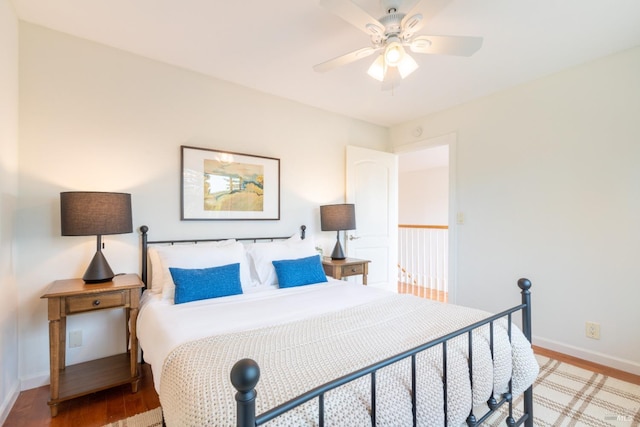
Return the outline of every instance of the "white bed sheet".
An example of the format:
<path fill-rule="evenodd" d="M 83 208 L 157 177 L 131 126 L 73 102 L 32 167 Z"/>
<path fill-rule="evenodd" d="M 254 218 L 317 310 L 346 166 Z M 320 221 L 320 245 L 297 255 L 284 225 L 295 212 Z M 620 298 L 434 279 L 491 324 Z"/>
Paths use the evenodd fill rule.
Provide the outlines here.
<path fill-rule="evenodd" d="M 253 292 L 226 297 L 198 301 L 175 305 L 162 299 L 160 295 L 147 291 L 143 294 L 137 322 L 137 334 L 145 360 L 152 368 L 155 389 L 159 393 L 163 365 L 165 359 L 173 349 L 184 343 L 209 336 L 252 329 L 295 321 L 355 306 L 385 297 L 389 291 L 364 286 L 348 282 L 329 279 L 329 282 L 285 289 L 271 287 L 257 288 Z"/>

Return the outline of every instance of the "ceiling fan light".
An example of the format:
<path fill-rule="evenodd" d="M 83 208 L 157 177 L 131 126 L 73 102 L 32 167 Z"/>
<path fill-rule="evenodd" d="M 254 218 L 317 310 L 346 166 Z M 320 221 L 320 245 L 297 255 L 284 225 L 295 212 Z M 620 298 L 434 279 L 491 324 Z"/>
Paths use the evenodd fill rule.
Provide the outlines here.
<path fill-rule="evenodd" d="M 403 79 L 412 73 L 419 67 L 417 63 L 410 55 L 406 54 L 397 66 L 400 75 Z"/>
<path fill-rule="evenodd" d="M 384 53 L 384 58 L 387 65 L 392 66 L 396 66 L 400 63 L 403 58 L 405 53 L 404 49 L 399 41 L 392 41 L 386 46 Z"/>
<path fill-rule="evenodd" d="M 371 65 L 367 71 L 368 75 L 377 80 L 382 82 L 384 80 L 385 72 L 384 58 L 383 55 L 379 55 L 376 59 Z"/>

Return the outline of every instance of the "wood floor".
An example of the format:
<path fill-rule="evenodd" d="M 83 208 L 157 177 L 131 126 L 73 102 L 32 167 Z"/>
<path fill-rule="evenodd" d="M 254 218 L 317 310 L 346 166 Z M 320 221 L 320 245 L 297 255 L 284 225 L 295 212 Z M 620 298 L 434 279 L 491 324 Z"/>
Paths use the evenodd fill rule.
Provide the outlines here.
<path fill-rule="evenodd" d="M 59 427 L 67 426 L 98 427 L 160 406 L 159 398 L 154 388 L 150 366 L 142 363 L 141 368 L 142 376 L 137 393 L 131 393 L 131 385 L 126 385 L 95 393 L 80 398 L 60 403 L 57 417 L 51 418 L 50 410 L 47 404 L 49 397 L 49 385 L 21 392 L 4 425 L 6 427 L 40 427 L 44 426 Z"/>
<path fill-rule="evenodd" d="M 3 427 L 34 427 L 49 426 L 54 427 L 67 426 L 98 427 L 160 406 L 158 397 L 153 386 L 151 371 L 148 364 L 142 364 L 142 376 L 138 393 L 132 394 L 129 385 L 114 388 L 62 403 L 57 417 L 51 419 L 49 407 L 46 403 L 49 397 L 49 386 L 21 392 Z M 635 375 L 534 346 L 536 353 L 629 382 L 640 385 L 640 375 Z"/>
<path fill-rule="evenodd" d="M 448 293 L 444 291 L 433 289 L 402 282 L 399 281 L 397 288 L 398 293 L 403 294 L 412 294 L 419 297 L 423 298 L 430 299 L 442 302 L 448 302 Z"/>

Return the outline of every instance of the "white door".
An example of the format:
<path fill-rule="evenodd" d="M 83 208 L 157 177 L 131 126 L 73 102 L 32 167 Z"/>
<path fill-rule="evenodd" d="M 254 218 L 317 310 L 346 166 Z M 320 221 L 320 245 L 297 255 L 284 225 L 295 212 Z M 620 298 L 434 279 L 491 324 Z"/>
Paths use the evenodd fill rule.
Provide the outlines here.
<path fill-rule="evenodd" d="M 398 159 L 396 154 L 367 149 L 347 145 L 346 160 L 347 165 L 346 176 L 346 202 L 355 204 L 356 220 L 356 230 L 347 232 L 346 247 L 347 256 L 351 257 L 370 260 L 368 279 L 368 285 L 387 288 L 393 291 L 397 291 L 397 236 L 398 214 Z"/>

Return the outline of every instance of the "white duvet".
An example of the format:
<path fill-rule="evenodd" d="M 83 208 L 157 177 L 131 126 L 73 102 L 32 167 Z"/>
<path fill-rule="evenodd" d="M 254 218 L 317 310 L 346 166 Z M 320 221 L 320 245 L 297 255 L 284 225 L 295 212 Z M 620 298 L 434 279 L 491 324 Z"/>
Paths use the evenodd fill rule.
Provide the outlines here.
<path fill-rule="evenodd" d="M 443 304 L 340 281 L 285 289 L 261 288 L 246 294 L 174 305 L 149 292 L 143 296 L 138 322 L 138 334 L 145 361 L 151 364 L 155 387 L 159 394 L 167 424 L 173 426 L 234 425 L 235 412 L 234 390 L 229 381 L 229 372 L 236 361 L 245 357 L 254 358 L 262 368 L 256 404 L 257 413 L 261 413 L 323 383 L 488 317 L 488 313 L 454 305 Z M 506 392 L 509 379 L 513 380 L 514 395 L 519 394 L 531 384 L 537 375 L 538 367 L 528 342 L 519 329 L 513 328 L 512 343 L 507 336 L 505 319 L 495 322 L 495 347 L 493 357 L 489 351 L 488 327 L 474 332 L 473 393 L 468 374 L 466 336 L 453 340 L 448 347 L 448 418 L 451 425 L 461 425 L 472 406 L 484 403 L 492 393 Z M 379 373 L 380 403 L 378 425 L 410 425 L 411 407 L 407 392 L 408 360 L 386 368 Z M 443 404 L 440 349 L 418 355 L 418 425 L 442 425 L 444 421 L 442 411 Z M 368 379 L 364 378 L 348 386 L 331 392 L 327 411 L 328 425 L 368 425 L 370 409 Z M 269 422 L 269 426 L 315 425 L 316 401 Z"/>
<path fill-rule="evenodd" d="M 162 299 L 162 295 L 146 291 L 143 296 L 137 322 L 137 333 L 144 360 L 152 366 L 155 390 L 160 392 L 160 387 L 163 363 L 169 353 L 181 344 L 208 336 L 259 328 L 298 320 L 355 306 L 387 296 L 390 292 L 374 288 L 331 279 L 327 283 L 283 289 L 272 287 L 250 288 L 248 293 L 175 305 L 171 302 Z"/>

